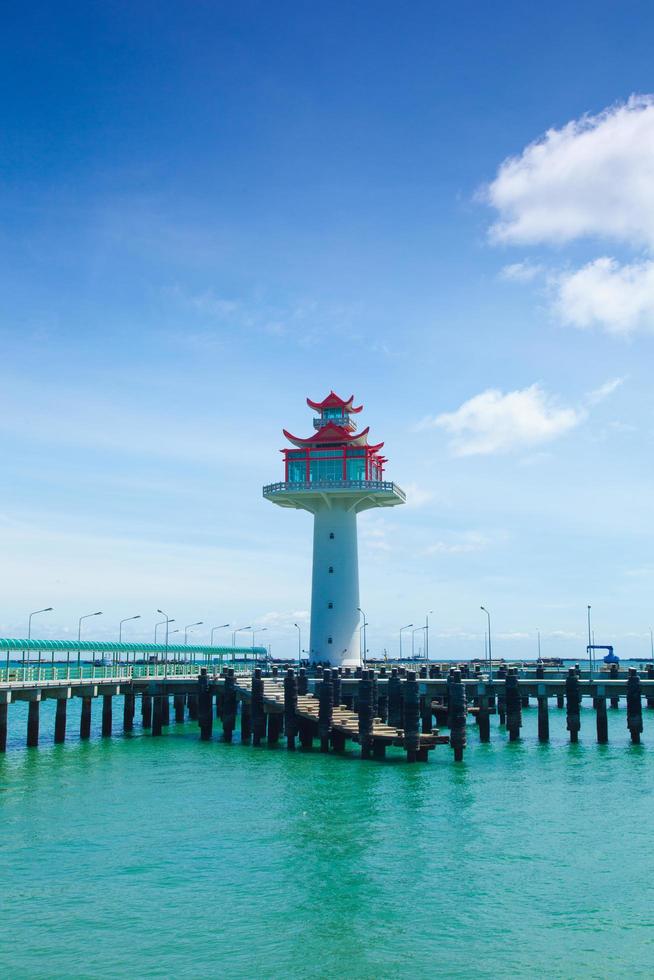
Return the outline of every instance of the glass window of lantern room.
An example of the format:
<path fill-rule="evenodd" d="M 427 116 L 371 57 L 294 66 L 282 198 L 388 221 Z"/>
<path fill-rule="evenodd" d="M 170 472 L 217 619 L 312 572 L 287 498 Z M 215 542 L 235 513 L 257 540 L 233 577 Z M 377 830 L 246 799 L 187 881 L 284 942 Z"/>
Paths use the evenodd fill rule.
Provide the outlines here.
<path fill-rule="evenodd" d="M 289 453 L 288 462 L 288 481 L 295 483 L 304 483 L 306 480 L 306 456 L 298 454 L 291 456 Z"/>
<path fill-rule="evenodd" d="M 348 456 L 347 461 L 347 466 L 346 471 L 348 480 L 357 481 L 361 481 L 365 480 L 365 457 L 362 455 L 358 456 Z"/>
<path fill-rule="evenodd" d="M 310 465 L 310 478 L 312 482 L 319 481 L 333 481 L 342 479 L 342 454 L 333 452 L 329 453 L 323 451 L 319 455 L 311 456 Z"/>

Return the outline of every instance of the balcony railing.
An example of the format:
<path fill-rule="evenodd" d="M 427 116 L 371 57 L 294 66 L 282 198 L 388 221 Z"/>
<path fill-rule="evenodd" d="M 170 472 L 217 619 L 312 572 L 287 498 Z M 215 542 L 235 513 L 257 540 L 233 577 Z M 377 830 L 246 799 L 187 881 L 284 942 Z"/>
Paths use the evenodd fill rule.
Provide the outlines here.
<path fill-rule="evenodd" d="M 267 485 L 263 487 L 263 496 L 266 497 L 281 493 L 309 491 L 352 490 L 371 492 L 377 492 L 392 493 L 398 496 L 402 501 L 406 501 L 406 495 L 400 487 L 389 481 L 363 480 L 317 480 L 310 482 L 280 482 Z"/>
<path fill-rule="evenodd" d="M 314 429 L 320 429 L 329 423 L 331 423 L 344 428 L 349 431 L 354 431 L 356 428 L 356 423 L 349 416 L 345 415 L 344 416 L 329 418 L 314 418 L 313 423 Z"/>

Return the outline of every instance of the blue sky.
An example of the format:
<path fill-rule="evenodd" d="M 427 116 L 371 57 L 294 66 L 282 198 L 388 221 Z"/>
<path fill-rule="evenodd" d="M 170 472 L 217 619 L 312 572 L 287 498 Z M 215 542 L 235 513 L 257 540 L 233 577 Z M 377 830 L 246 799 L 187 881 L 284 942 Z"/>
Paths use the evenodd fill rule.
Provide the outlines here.
<path fill-rule="evenodd" d="M 483 651 L 482 602 L 492 611 L 497 654 L 529 656 L 540 628 L 544 653 L 575 657 L 583 649 L 586 605 L 592 602 L 598 642 L 613 642 L 623 654 L 648 654 L 654 579 L 652 508 L 654 269 L 654 78 L 651 55 L 654 13 L 649 3 L 218 3 L 137 3 L 14 5 L 5 15 L 0 66 L 3 89 L 0 201 L 1 367 L 0 632 L 24 636 L 28 611 L 51 604 L 56 611 L 38 620 L 40 636 L 66 636 L 82 613 L 104 610 L 87 628 L 100 638 L 115 637 L 119 618 L 140 613 L 132 635 L 150 638 L 159 607 L 186 623 L 263 625 L 274 655 L 295 650 L 294 621 L 308 624 L 311 532 L 309 516 L 281 510 L 261 500 L 261 485 L 281 476 L 282 426 L 300 435 L 312 431 L 305 396 L 320 400 L 330 388 L 363 402 L 372 437 L 385 440 L 390 476 L 408 491 L 408 506 L 360 517 L 361 592 L 373 652 L 398 650 L 398 628 L 432 611 L 431 654 L 466 657 Z"/>

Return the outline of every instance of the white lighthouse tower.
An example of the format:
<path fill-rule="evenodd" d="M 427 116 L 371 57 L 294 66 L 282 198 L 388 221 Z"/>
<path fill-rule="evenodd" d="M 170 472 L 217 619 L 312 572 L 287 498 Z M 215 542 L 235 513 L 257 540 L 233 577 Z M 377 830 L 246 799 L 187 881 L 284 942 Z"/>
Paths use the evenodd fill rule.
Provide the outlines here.
<path fill-rule="evenodd" d="M 384 464 L 388 461 L 379 453 L 384 444 L 368 445 L 368 427 L 356 435 L 356 424 L 352 416 L 361 412 L 363 406 L 353 407 L 353 396 L 346 401 L 331 392 L 321 403 L 307 399 L 307 405 L 319 414 L 314 420 L 315 434 L 304 440 L 282 430 L 294 449 L 282 449 L 285 459 L 285 481 L 263 487 L 263 497 L 279 505 L 308 511 L 314 515 L 313 562 L 311 612 L 310 655 L 312 662 L 328 662 L 333 665 L 357 666 L 361 663 L 357 526 L 357 513 L 370 508 L 394 506 L 405 502 L 405 494 L 398 486 L 384 479 Z"/>

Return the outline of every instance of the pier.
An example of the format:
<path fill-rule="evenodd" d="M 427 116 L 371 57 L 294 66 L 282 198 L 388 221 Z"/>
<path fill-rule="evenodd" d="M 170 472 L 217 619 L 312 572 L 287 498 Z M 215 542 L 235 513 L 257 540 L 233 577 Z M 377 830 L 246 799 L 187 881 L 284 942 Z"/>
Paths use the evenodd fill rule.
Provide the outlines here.
<path fill-rule="evenodd" d="M 133 732 L 136 712 L 140 708 L 141 728 L 153 737 L 161 736 L 171 723 L 196 722 L 202 741 L 218 736 L 231 743 L 239 726 L 241 743 L 278 745 L 284 738 L 288 749 L 340 753 L 355 747 L 362 758 L 383 760 L 389 747 L 403 749 L 409 762 L 426 762 L 432 750 L 448 745 L 455 761 L 462 761 L 469 737 L 488 743 L 492 735 L 512 742 L 520 740 L 524 710 L 536 709 L 539 742 L 548 742 L 550 710 L 564 712 L 570 742 L 591 738 L 601 745 L 608 741 L 608 711 L 625 707 L 625 736 L 638 745 L 643 732 L 643 708 L 654 709 L 654 665 L 625 670 L 613 665 L 593 674 L 576 666 L 568 668 L 498 664 L 492 678 L 476 664 L 446 664 L 382 666 L 377 669 L 278 666 L 264 661 L 265 649 L 170 648 L 170 661 L 135 663 L 137 648 L 130 648 L 132 658 L 119 659 L 124 650 L 115 650 L 112 664 L 76 663 L 16 666 L 8 661 L 0 671 L 0 751 L 6 751 L 11 704 L 28 702 L 25 745 L 36 748 L 45 737 L 58 745 L 66 740 L 68 701 L 80 698 L 79 739 L 90 738 L 92 714 L 100 711 L 102 737 Z M 46 736 L 40 731 L 40 703 L 55 700 L 54 730 Z M 595 730 L 581 733 L 581 706 L 584 701 L 595 709 Z M 0 641 L 4 650 L 11 643 L 15 654 L 19 641 Z M 115 698 L 120 698 L 121 715 L 114 711 Z M 491 728 L 490 718 L 497 715 L 499 724 Z M 220 723 L 222 731 L 214 733 L 214 723 Z"/>

